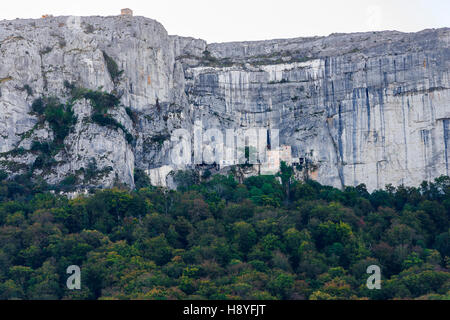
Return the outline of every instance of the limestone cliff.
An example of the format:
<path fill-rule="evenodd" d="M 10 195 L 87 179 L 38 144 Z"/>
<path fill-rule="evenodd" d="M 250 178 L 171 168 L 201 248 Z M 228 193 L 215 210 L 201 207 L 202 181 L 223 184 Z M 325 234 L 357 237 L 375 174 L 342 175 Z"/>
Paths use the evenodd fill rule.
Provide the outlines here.
<path fill-rule="evenodd" d="M 78 185 L 106 187 L 117 181 L 134 186 L 134 168 L 145 170 L 161 185 L 172 165 L 170 155 L 174 142 L 170 140 L 170 134 L 181 127 L 191 131 L 195 120 L 201 120 L 204 128 L 237 129 L 256 127 L 280 129 L 280 144 L 291 145 L 293 157 L 305 159 L 310 165 L 308 175 L 322 183 L 338 187 L 365 183 L 370 190 L 384 187 L 387 183 L 413 185 L 449 172 L 448 153 L 450 114 L 449 77 L 450 55 L 449 45 L 450 29 L 425 30 L 417 33 L 403 33 L 394 31 L 331 35 L 327 37 L 318 37 L 249 42 L 209 44 L 202 40 L 168 35 L 162 25 L 153 20 L 141 17 L 117 16 L 113 17 L 50 17 L 45 19 L 0 21 L 0 168 L 15 174 L 29 172 L 55 185 L 72 175 Z M 32 105 L 38 98 L 56 96 L 74 113 L 74 120 L 59 146 L 50 150 L 51 162 L 37 146 L 56 141 L 55 124 L 43 115 L 35 112 Z M 110 93 L 120 99 L 117 105 L 100 112 L 93 99 L 71 95 L 70 87 Z M 108 118 L 107 126 L 95 120 L 94 114 Z M 42 158 L 47 159 L 46 166 L 40 166 Z"/>

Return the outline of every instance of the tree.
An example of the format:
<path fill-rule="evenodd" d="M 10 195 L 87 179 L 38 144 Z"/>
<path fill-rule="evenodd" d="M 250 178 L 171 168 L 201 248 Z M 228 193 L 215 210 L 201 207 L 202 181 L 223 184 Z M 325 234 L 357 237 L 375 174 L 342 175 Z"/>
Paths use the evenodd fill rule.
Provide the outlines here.
<path fill-rule="evenodd" d="M 287 165 L 285 161 L 281 161 L 280 166 L 280 172 L 276 175 L 281 178 L 282 184 L 284 190 L 286 203 L 290 202 L 289 201 L 290 193 L 291 180 L 293 175 L 293 169 L 292 167 Z"/>
<path fill-rule="evenodd" d="M 165 238 L 164 233 L 158 236 L 144 241 L 142 245 L 146 257 L 148 257 L 158 265 L 164 265 L 169 262 L 172 257 L 172 249 Z"/>
<path fill-rule="evenodd" d="M 241 251 L 245 254 L 249 252 L 249 251 L 253 246 L 256 242 L 257 236 L 252 226 L 244 221 L 234 223 L 233 227 L 234 239 L 238 245 L 240 251 Z"/>
<path fill-rule="evenodd" d="M 213 175 L 206 181 L 198 181 L 181 190 L 146 187 L 136 190 L 113 188 L 70 200 L 47 191 L 56 186 L 46 185 L 29 174 L 0 178 L 0 299 L 291 299 L 447 299 L 450 280 L 449 229 L 447 216 L 450 211 L 450 196 L 448 178 L 422 184 L 421 188 L 388 186 L 385 190 L 368 193 L 364 186 L 348 187 L 343 191 L 311 181 L 299 182 L 291 178 L 291 197 L 297 201 L 281 206 L 286 193 L 283 184 L 274 175 L 249 177 L 239 186 L 232 176 Z M 65 287 L 66 267 L 74 263 L 82 268 L 82 289 L 70 291 Z M 367 266 L 378 265 L 382 271 L 382 290 L 369 290 L 366 285 Z M 44 152 L 40 145 L 34 152 Z"/>

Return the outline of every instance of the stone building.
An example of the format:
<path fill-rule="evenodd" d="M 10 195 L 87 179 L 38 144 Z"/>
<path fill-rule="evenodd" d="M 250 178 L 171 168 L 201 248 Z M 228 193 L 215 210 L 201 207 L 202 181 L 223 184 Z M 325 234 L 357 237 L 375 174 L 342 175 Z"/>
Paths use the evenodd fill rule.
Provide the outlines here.
<path fill-rule="evenodd" d="M 133 12 L 132 10 L 128 8 L 123 8 L 125 9 L 121 9 L 121 15 L 124 16 L 133 16 Z"/>
<path fill-rule="evenodd" d="M 260 174 L 274 174 L 278 172 L 280 168 L 281 161 L 287 162 L 285 164 L 291 165 L 292 163 L 291 146 L 287 145 L 281 145 L 278 149 L 274 150 L 266 150 L 266 161 L 260 165 Z"/>

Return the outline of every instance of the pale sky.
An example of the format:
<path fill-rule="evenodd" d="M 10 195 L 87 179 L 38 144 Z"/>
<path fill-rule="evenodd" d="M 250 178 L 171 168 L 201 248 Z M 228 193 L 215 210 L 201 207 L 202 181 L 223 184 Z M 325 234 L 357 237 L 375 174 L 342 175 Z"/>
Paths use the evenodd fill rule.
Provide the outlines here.
<path fill-rule="evenodd" d="M 127 7 L 132 9 L 136 15 L 155 19 L 164 25 L 169 34 L 200 38 L 212 42 L 255 40 L 309 36 L 322 36 L 338 32 L 353 32 L 387 30 L 394 30 L 412 32 L 428 28 L 450 27 L 450 0 L 343 0 L 339 1 L 327 0 L 194 0 L 38 0 L 31 1 L 19 0 L 7 1 L 3 0 L 0 12 L 0 19 L 31 18 L 39 18 L 42 14 L 86 16 L 93 15 L 118 15 L 121 8 Z"/>

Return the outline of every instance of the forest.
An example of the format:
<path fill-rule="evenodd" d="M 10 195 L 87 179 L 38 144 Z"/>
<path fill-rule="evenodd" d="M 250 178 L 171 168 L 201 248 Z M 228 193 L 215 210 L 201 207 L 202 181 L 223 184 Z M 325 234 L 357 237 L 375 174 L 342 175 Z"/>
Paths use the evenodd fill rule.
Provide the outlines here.
<path fill-rule="evenodd" d="M 37 181 L 24 174 L 11 177 L 0 171 L 0 299 L 215 299 L 372 300 L 403 299 L 450 300 L 450 177 L 443 176 L 415 187 L 387 185 L 384 189 L 369 193 L 363 184 L 341 190 L 321 185 L 313 180 L 297 181 L 293 178 L 292 169 L 282 162 L 280 174 L 248 177 L 241 184 L 231 175 L 199 175 L 194 171 L 179 171 L 174 174 L 179 189 L 171 190 L 151 186 L 148 177 L 140 170 L 135 171 L 136 188 L 132 191 L 120 184 L 111 189 L 94 190 L 88 195 L 70 199 L 42 181 Z M 67 269 L 72 264 L 81 268 L 81 290 L 70 290 L 66 287 Z M 366 271 L 369 265 L 378 265 L 381 270 L 381 289 L 370 289 L 365 285 L 369 275 Z"/>

